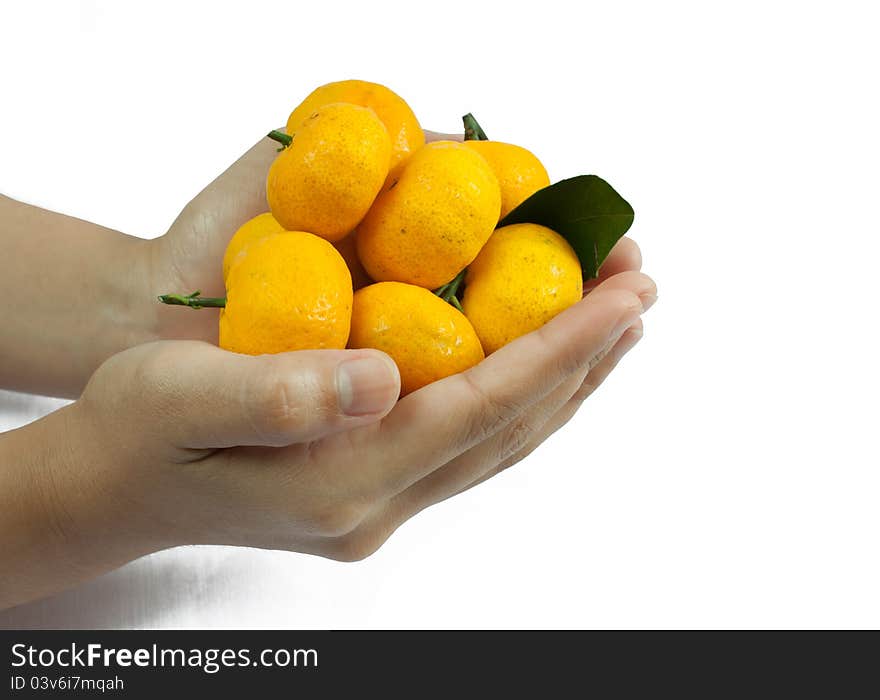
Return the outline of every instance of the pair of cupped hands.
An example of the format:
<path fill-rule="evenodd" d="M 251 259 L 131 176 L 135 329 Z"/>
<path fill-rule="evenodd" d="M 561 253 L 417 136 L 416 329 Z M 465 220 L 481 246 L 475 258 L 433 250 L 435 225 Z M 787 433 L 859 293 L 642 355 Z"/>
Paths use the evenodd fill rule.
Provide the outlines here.
<path fill-rule="evenodd" d="M 138 345 L 109 358 L 93 375 L 79 400 L 63 411 L 70 439 L 69 459 L 88 468 L 61 470 L 53 478 L 56 491 L 69 493 L 63 526 L 71 537 L 87 537 L 100 530 L 117 564 L 146 553 L 182 544 L 227 544 L 299 551 L 342 560 L 358 560 L 373 553 L 397 527 L 422 509 L 469 489 L 521 460 L 569 420 L 643 334 L 641 315 L 656 299 L 656 286 L 641 270 L 641 251 L 628 237 L 618 243 L 583 299 L 535 332 L 513 341 L 470 370 L 430 385 L 398 401 L 399 375 L 391 359 L 375 350 L 321 350 L 252 357 L 230 353 L 216 347 L 217 312 L 153 306 L 160 341 Z M 151 293 L 200 291 L 209 296 L 223 296 L 221 261 L 230 235 L 245 221 L 266 209 L 265 179 L 277 145 L 265 138 L 188 204 L 166 235 L 146 243 Z M 429 140 L 451 137 L 429 133 Z"/>

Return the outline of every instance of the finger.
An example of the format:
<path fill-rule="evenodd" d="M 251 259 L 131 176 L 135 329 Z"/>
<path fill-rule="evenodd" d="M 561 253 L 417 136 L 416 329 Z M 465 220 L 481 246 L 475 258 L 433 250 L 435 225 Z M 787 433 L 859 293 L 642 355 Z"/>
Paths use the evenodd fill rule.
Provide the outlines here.
<path fill-rule="evenodd" d="M 207 343 L 180 341 L 167 341 L 153 346 L 138 369 L 145 406 L 152 416 L 157 416 L 164 435 L 177 447 L 197 449 L 237 446 L 280 446 L 312 441 L 331 434 L 361 426 L 380 419 L 393 407 L 399 393 L 399 374 L 392 360 L 386 354 L 373 350 L 311 350 L 259 356 L 250 356 L 227 352 Z"/>
<path fill-rule="evenodd" d="M 633 324 L 621 337 L 612 349 L 586 376 L 572 399 L 578 403 L 582 403 L 598 389 L 616 367 L 622 358 L 639 343 L 643 336 L 643 323 L 640 318 L 637 323 Z"/>
<path fill-rule="evenodd" d="M 405 397 L 377 428 L 371 438 L 395 446 L 395 460 L 382 459 L 370 466 L 372 482 L 384 485 L 387 496 L 397 493 L 501 429 L 571 376 L 585 369 L 639 317 L 641 310 L 637 287 L 633 290 L 599 290 L 560 314 L 543 327 L 512 342 L 466 372 L 439 381 Z"/>
<path fill-rule="evenodd" d="M 571 396 L 530 438 L 520 449 L 507 457 L 475 479 L 467 483 L 454 492 L 438 492 L 434 501 L 427 500 L 427 506 L 463 492 L 489 479 L 521 461 L 569 421 L 581 407 L 586 399 L 600 386 L 616 367 L 622 358 L 639 342 L 643 335 L 642 324 L 639 320 L 620 339 L 609 353 L 589 372 L 581 385 Z"/>
<path fill-rule="evenodd" d="M 602 280 L 598 289 L 611 290 L 611 289 L 628 290 L 637 287 L 639 297 L 645 312 L 657 301 L 657 289 L 655 283 L 640 272 L 634 271 L 623 271 Z"/>
<path fill-rule="evenodd" d="M 591 392 L 583 393 L 588 381 L 595 386 L 601 384 L 623 356 L 637 343 L 642 333 L 642 320 L 638 319 L 596 365 L 587 372 L 571 377 L 519 418 L 487 440 L 464 453 L 418 482 L 396 497 L 407 518 L 426 507 L 459 493 L 491 471 L 496 474 L 500 465 L 510 465 L 523 458 L 570 418 L 569 407 L 580 404 Z"/>
<path fill-rule="evenodd" d="M 634 240 L 624 237 L 617 242 L 599 269 L 597 279 L 585 280 L 584 288 L 585 293 L 596 287 L 605 280 L 620 273 L 630 271 L 640 271 L 642 264 L 642 258 L 640 248 Z"/>
<path fill-rule="evenodd" d="M 446 466 L 431 474 L 388 501 L 362 521 L 355 532 L 349 536 L 356 549 L 364 553 L 375 551 L 401 524 L 425 508 L 477 486 L 525 458 L 554 432 L 570 420 L 583 403 L 576 390 L 576 383 L 569 380 L 553 392 L 555 398 L 569 396 L 549 419 L 536 431 L 527 444 L 499 464 L 492 465 L 475 478 L 471 478 L 466 463 L 469 455 L 483 447 L 484 443 L 464 454 Z M 624 354 L 636 344 L 641 336 L 641 323 L 637 320 L 589 374 L 598 373 L 602 377 L 594 381 L 599 384 L 609 374 Z M 443 472 L 443 479 L 434 477 Z"/>
<path fill-rule="evenodd" d="M 403 521 L 432 504 L 450 497 L 511 456 L 520 451 L 560 408 L 567 403 L 583 382 L 585 370 L 565 380 L 548 395 L 525 411 L 504 428 L 486 440 L 461 454 L 445 465 L 427 475 L 391 499 L 389 506 L 395 511 L 395 517 Z"/>

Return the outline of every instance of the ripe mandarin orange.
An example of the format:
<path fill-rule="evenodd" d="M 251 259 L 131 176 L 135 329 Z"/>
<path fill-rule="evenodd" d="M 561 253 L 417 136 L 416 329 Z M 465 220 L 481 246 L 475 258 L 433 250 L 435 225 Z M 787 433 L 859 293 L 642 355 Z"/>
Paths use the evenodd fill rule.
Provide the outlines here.
<path fill-rule="evenodd" d="M 327 104 L 337 102 L 347 102 L 372 109 L 384 124 L 391 140 L 392 150 L 391 161 L 387 182 L 389 186 L 397 176 L 408 158 L 425 143 L 424 133 L 414 113 L 403 99 L 385 86 L 375 83 L 359 80 L 345 80 L 327 84 L 317 88 L 290 114 L 287 124 L 287 133 L 293 136 L 315 111 Z"/>
<path fill-rule="evenodd" d="M 438 141 L 426 145 L 411 157 L 395 185 L 379 195 L 357 231 L 357 253 L 369 276 L 376 281 L 399 281 L 433 289 L 448 282 L 474 259 L 491 234 L 498 220 L 501 198 L 498 182 L 489 165 L 482 156 L 458 142 Z"/>
<path fill-rule="evenodd" d="M 231 351 L 247 354 L 276 353 L 302 349 L 345 348 L 349 335 L 352 305 L 351 277 L 343 259 L 332 244 L 317 236 L 301 231 L 284 231 L 252 244 L 239 262 L 231 268 L 227 283 L 226 307 L 221 311 L 219 323 L 220 346 Z"/>
<path fill-rule="evenodd" d="M 270 168 L 267 181 L 267 195 L 270 211 L 286 230 L 307 231 L 332 241 L 341 239 L 354 229 L 368 211 L 387 176 L 391 157 L 391 143 L 386 128 L 372 110 L 348 103 L 333 103 L 316 110 L 297 131 L 291 144 L 280 153 Z"/>
<path fill-rule="evenodd" d="M 480 340 L 487 355 L 518 337 L 537 329 L 564 309 L 580 300 L 583 292 L 582 270 L 576 254 L 567 241 L 551 229 L 535 224 L 516 224 L 497 229 L 467 271 L 462 305 Z"/>
<path fill-rule="evenodd" d="M 451 305 L 424 288 L 399 282 L 381 282 L 363 288 L 354 294 L 351 329 L 349 348 L 375 348 L 385 352 L 395 360 L 401 375 L 401 395 L 405 395 L 432 382 L 465 370 L 481 361 L 484 356 L 479 340 L 467 318 Z"/>
<path fill-rule="evenodd" d="M 503 218 L 535 192 L 550 185 L 548 173 L 538 158 L 528 150 L 517 145 L 494 141 L 473 140 L 464 142 L 465 146 L 481 154 L 487 161 L 498 179 L 501 191 L 501 210 L 499 220 Z"/>
<path fill-rule="evenodd" d="M 275 219 L 272 214 L 267 212 L 259 215 L 244 223 L 236 232 L 228 243 L 223 260 L 223 279 L 227 280 L 230 269 L 245 255 L 248 248 L 254 243 L 283 230 L 282 226 Z"/>

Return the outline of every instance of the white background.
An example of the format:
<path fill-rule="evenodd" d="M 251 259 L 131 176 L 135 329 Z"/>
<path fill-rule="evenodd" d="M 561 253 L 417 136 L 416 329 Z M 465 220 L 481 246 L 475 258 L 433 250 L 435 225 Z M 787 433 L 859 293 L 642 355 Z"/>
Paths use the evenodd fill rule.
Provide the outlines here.
<path fill-rule="evenodd" d="M 296 554 L 227 549 L 183 549 L 154 556 L 62 596 L 0 615 L 0 626 L 564 627 L 880 627 L 880 469 L 875 436 L 878 420 L 877 264 L 878 245 L 878 25 L 870 2 L 584 3 L 543 1 L 526 3 L 236 3 L 5 2 L 1 16 L 0 192 L 145 237 L 161 235 L 185 202 L 270 128 L 283 124 L 289 111 L 313 86 L 353 76 L 388 84 L 408 100 L 427 129 L 458 130 L 460 114 L 473 110 L 492 138 L 522 143 L 542 157 L 554 179 L 586 172 L 601 174 L 635 205 L 633 235 L 643 247 L 646 271 L 659 282 L 660 302 L 646 317 L 646 337 L 570 425 L 517 468 L 408 522 L 372 559 L 345 565 Z M 1 395 L 3 427 L 18 425 L 56 404 Z"/>

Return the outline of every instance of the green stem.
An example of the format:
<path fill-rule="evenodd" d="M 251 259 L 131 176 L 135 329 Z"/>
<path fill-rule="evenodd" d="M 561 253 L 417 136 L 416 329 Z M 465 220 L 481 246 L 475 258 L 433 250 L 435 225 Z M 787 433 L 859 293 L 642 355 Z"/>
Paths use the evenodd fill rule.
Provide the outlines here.
<path fill-rule="evenodd" d="M 160 295 L 158 299 L 162 304 L 187 306 L 194 309 L 199 309 L 207 307 L 222 308 L 226 306 L 226 297 L 220 298 L 200 297 L 201 291 L 196 291 L 189 295 L 173 294 Z"/>
<path fill-rule="evenodd" d="M 467 272 L 467 268 L 463 268 L 458 274 L 448 285 L 448 289 L 444 293 L 442 298 L 449 302 L 452 298 L 456 296 L 459 288 L 462 283 L 463 282 Z"/>
<path fill-rule="evenodd" d="M 464 138 L 466 141 L 471 140 L 489 140 L 489 139 L 485 132 L 475 118 L 471 112 L 462 117 L 465 132 L 464 133 Z"/>
<path fill-rule="evenodd" d="M 434 291 L 434 294 L 455 307 L 460 311 L 463 311 L 457 295 L 459 289 L 464 280 L 467 272 L 467 268 L 461 270 L 453 280 Z"/>
<path fill-rule="evenodd" d="M 434 294 L 442 298 L 446 292 L 451 283 L 448 283 L 433 291 Z"/>
<path fill-rule="evenodd" d="M 276 130 L 272 130 L 266 135 L 270 138 L 283 145 L 279 151 L 287 147 L 292 143 L 293 137 L 280 131 Z"/>

